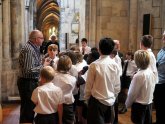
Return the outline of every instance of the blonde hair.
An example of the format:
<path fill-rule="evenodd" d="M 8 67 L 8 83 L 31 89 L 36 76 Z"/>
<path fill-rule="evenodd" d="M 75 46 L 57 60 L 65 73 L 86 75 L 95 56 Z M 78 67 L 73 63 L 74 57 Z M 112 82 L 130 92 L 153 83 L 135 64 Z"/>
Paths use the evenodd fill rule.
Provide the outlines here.
<path fill-rule="evenodd" d="M 70 69 L 72 65 L 72 61 L 71 61 L 70 57 L 67 56 L 67 55 L 64 55 L 60 56 L 57 66 L 57 71 L 67 73 Z"/>
<path fill-rule="evenodd" d="M 42 68 L 40 72 L 40 76 L 42 77 L 48 82 L 52 81 L 54 77 L 55 73 L 54 69 L 50 66 L 46 66 Z"/>
<path fill-rule="evenodd" d="M 150 57 L 148 52 L 144 50 L 139 50 L 135 52 L 134 57 L 135 62 L 138 68 L 142 69 L 146 69 L 149 65 L 150 61 Z"/>
<path fill-rule="evenodd" d="M 58 46 L 55 44 L 51 44 L 48 46 L 48 50 L 54 50 L 54 51 L 58 50 Z"/>

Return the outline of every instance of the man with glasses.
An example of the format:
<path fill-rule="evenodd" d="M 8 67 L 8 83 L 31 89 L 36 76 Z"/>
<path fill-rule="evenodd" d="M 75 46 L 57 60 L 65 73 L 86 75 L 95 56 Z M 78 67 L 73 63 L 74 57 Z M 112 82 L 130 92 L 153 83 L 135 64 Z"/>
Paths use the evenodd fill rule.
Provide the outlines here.
<path fill-rule="evenodd" d="M 34 116 L 34 112 L 33 110 L 35 106 L 31 100 L 31 96 L 33 91 L 38 85 L 38 83 L 39 73 L 42 66 L 41 62 L 40 51 L 40 46 L 41 46 L 44 39 L 43 36 L 42 32 L 38 30 L 34 30 L 30 33 L 29 38 L 29 40 L 22 48 L 20 52 L 19 59 L 19 66 L 20 72 L 19 70 L 19 75 L 17 83 L 20 96 L 21 100 L 20 117 L 20 122 L 21 124 L 26 123 L 33 123 Z"/>

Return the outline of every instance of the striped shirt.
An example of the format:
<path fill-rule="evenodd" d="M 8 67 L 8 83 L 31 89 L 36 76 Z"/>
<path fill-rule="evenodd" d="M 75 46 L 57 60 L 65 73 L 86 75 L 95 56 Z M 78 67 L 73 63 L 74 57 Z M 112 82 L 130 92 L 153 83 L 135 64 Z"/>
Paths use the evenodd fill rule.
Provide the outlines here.
<path fill-rule="evenodd" d="M 22 48 L 20 52 L 19 59 L 20 71 L 19 73 L 20 77 L 25 78 L 38 79 L 40 70 L 42 66 L 41 61 L 40 52 L 39 47 L 35 45 L 29 41 L 22 47 Z"/>

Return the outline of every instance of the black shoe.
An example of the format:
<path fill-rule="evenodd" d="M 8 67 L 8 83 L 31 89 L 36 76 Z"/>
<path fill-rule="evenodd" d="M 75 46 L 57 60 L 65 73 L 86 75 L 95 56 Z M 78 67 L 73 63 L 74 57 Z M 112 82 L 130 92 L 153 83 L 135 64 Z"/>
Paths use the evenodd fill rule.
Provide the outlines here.
<path fill-rule="evenodd" d="M 119 114 L 123 114 L 127 112 L 127 108 L 123 107 L 119 112 Z"/>

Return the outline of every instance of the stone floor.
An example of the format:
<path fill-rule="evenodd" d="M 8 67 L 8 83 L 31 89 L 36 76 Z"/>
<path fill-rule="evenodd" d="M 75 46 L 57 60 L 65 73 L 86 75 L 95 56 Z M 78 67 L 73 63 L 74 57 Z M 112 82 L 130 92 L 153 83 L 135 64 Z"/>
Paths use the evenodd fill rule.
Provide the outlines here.
<path fill-rule="evenodd" d="M 19 112 L 20 106 L 17 102 L 17 104 L 2 104 L 3 112 L 3 120 L 2 124 L 19 124 Z M 130 109 L 128 109 L 128 111 L 124 114 L 119 114 L 119 124 L 132 124 L 132 123 L 130 119 Z M 153 122 L 155 122 L 155 111 L 153 111 Z"/>

